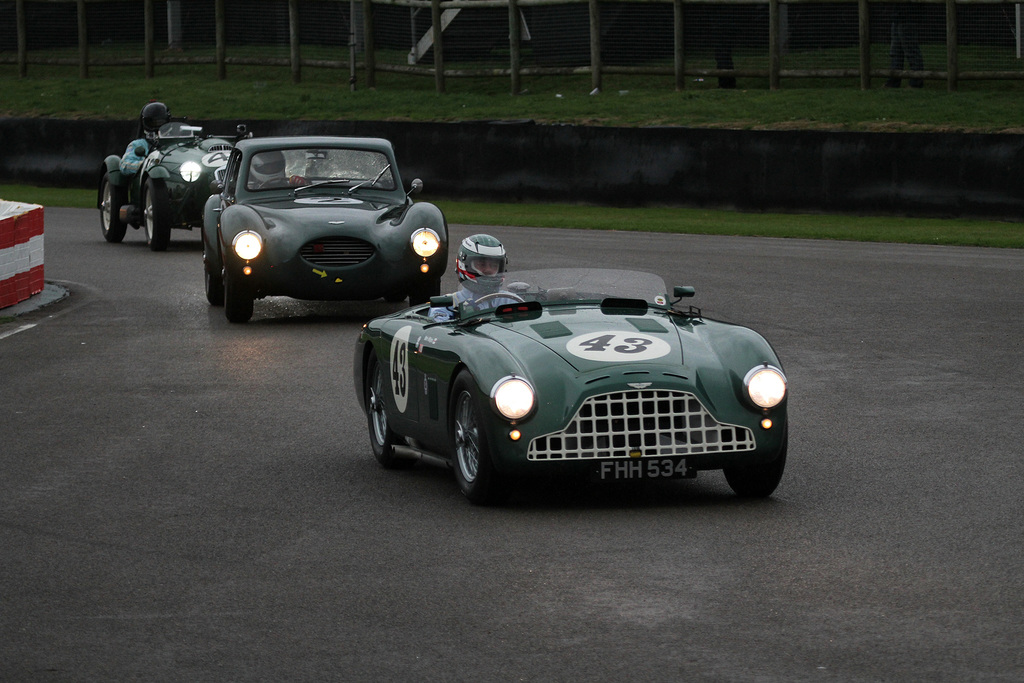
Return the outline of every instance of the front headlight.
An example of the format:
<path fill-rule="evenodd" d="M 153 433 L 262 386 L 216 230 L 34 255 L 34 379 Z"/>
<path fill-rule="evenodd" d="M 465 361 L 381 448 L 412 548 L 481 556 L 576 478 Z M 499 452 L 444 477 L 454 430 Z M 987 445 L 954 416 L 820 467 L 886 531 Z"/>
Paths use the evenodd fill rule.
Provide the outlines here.
<path fill-rule="evenodd" d="M 744 383 L 749 397 L 754 404 L 764 409 L 776 407 L 785 397 L 787 389 L 787 380 L 781 370 L 766 364 L 754 368 L 749 371 L 744 379 Z"/>
<path fill-rule="evenodd" d="M 260 253 L 262 249 L 262 239 L 259 234 L 248 230 L 239 233 L 232 239 L 232 248 L 239 257 L 245 260 L 250 260 L 256 258 Z"/>
<path fill-rule="evenodd" d="M 524 380 L 517 377 L 511 376 L 499 380 L 492 389 L 491 396 L 500 414 L 510 420 L 516 420 L 521 419 L 530 413 L 536 400 L 533 388 Z"/>
<path fill-rule="evenodd" d="M 424 258 L 429 257 L 436 253 L 440 245 L 440 239 L 436 232 L 427 228 L 422 228 L 413 234 L 411 241 L 412 247 L 416 254 Z"/>
<path fill-rule="evenodd" d="M 192 161 L 188 161 L 181 165 L 179 172 L 183 179 L 187 182 L 193 182 L 199 179 L 202 173 L 202 168 L 199 163 Z"/>

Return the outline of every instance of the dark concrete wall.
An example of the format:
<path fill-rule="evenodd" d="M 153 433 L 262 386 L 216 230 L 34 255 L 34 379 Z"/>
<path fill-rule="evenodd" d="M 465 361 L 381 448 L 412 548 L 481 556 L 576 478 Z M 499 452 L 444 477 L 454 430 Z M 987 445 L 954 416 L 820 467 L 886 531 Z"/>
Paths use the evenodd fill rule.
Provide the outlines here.
<path fill-rule="evenodd" d="M 404 181 L 420 176 L 430 197 L 510 202 L 524 201 L 573 202 L 620 206 L 659 205 L 738 208 L 743 210 L 896 214 L 1017 220 L 1024 212 L 1024 195 L 1018 187 L 1024 174 L 1024 134 L 871 133 L 713 130 L 675 127 L 621 128 L 539 125 L 529 122 L 414 123 L 386 122 L 251 121 L 247 123 L 256 136 L 307 134 L 381 136 L 394 142 Z M 0 182 L 90 188 L 97 185 L 102 157 L 123 151 L 134 133 L 136 123 L 0 118 Z M 209 133 L 230 134 L 238 121 L 195 121 Z"/>

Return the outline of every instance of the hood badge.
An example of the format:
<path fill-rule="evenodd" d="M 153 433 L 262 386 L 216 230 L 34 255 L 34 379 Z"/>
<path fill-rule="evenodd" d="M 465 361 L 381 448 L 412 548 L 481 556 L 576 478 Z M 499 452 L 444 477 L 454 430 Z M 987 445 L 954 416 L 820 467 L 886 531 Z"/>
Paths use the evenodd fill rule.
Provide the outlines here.
<path fill-rule="evenodd" d="M 651 386 L 652 382 L 632 382 L 627 384 L 629 387 L 640 390 L 645 389 Z"/>

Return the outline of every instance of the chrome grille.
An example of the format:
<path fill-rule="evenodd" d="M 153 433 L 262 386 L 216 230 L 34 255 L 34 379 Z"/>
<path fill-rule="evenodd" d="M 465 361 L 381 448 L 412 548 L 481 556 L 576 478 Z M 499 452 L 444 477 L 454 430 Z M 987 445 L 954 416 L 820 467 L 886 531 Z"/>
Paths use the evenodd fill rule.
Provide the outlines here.
<path fill-rule="evenodd" d="M 668 390 L 630 390 L 588 397 L 564 430 L 532 439 L 528 451 L 528 459 L 535 461 L 553 461 L 628 458 L 631 451 L 640 451 L 642 457 L 672 456 L 753 450 L 756 446 L 752 431 L 744 427 L 718 423 L 692 393 Z"/>
<path fill-rule="evenodd" d="M 215 143 L 211 144 L 208 151 L 228 151 L 232 150 L 233 146 L 231 144 L 223 143 Z"/>
<path fill-rule="evenodd" d="M 369 243 L 355 237 L 326 237 L 306 243 L 300 250 L 300 256 L 307 261 L 317 266 L 349 266 L 362 263 L 374 255 L 374 247 Z"/>

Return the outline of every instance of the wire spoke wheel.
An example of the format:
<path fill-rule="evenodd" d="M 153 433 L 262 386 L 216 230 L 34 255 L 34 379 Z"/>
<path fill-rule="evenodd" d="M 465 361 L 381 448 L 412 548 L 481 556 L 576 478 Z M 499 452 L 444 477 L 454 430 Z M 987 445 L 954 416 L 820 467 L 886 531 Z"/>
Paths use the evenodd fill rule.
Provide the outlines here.
<path fill-rule="evenodd" d="M 450 437 L 453 454 L 455 478 L 462 492 L 470 502 L 480 505 L 488 505 L 504 502 L 510 491 L 509 482 L 496 469 L 487 434 L 486 420 L 491 415 L 484 408 L 476 382 L 467 370 L 457 376 L 453 384 L 451 407 Z"/>

